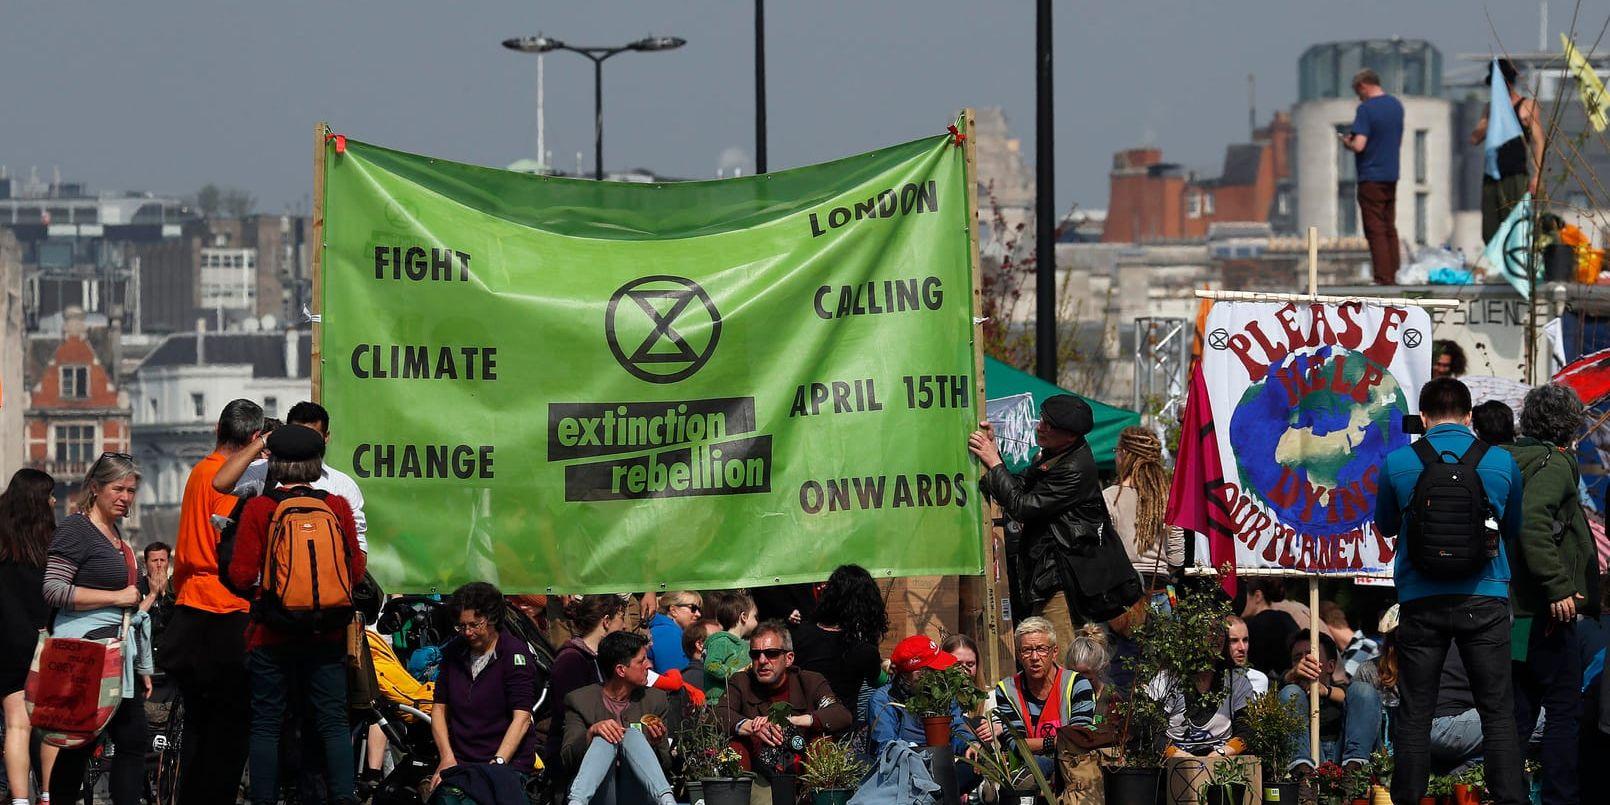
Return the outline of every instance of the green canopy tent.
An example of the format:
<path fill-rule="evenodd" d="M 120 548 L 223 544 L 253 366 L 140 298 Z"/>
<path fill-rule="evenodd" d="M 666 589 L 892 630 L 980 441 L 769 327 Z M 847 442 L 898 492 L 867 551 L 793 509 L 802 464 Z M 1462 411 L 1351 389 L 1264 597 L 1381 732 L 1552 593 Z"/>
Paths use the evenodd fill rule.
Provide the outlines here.
<path fill-rule="evenodd" d="M 991 400 L 1025 394 L 1031 394 L 1036 417 L 1040 404 L 1048 397 L 1059 394 L 1076 394 L 992 358 L 985 356 L 985 375 L 986 397 Z M 1095 427 L 1087 437 L 1098 467 L 1103 470 L 1115 469 L 1114 451 L 1120 431 L 1125 427 L 1140 424 L 1140 417 L 1138 413 L 1106 404 L 1077 394 L 1085 400 L 1093 410 Z M 1008 466 L 1015 471 L 1021 469 L 1025 462 L 1006 456 Z"/>

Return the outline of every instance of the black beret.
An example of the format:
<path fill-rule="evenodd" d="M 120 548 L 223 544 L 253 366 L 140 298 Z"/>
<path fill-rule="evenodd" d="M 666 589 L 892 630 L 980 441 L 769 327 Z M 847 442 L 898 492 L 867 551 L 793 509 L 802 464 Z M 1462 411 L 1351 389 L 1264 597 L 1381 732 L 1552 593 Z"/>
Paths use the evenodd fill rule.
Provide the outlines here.
<path fill-rule="evenodd" d="M 267 447 L 274 458 L 284 461 L 300 461 L 323 457 L 325 446 L 324 438 L 316 431 L 303 425 L 284 425 L 271 432 L 267 440 Z"/>
<path fill-rule="evenodd" d="M 1093 412 L 1087 403 L 1080 397 L 1069 394 L 1059 394 L 1045 399 L 1041 406 L 1041 418 L 1051 427 L 1080 436 L 1086 435 L 1094 428 Z"/>

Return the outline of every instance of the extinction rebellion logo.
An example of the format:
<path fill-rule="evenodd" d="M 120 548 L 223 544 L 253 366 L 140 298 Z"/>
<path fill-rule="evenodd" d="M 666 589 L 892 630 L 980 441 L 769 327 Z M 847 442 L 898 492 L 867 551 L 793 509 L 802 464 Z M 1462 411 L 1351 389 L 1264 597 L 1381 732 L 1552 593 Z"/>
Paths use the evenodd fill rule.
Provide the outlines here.
<path fill-rule="evenodd" d="M 553 403 L 549 406 L 548 461 L 565 463 L 565 497 L 567 501 L 597 501 L 770 492 L 772 468 L 771 435 L 757 433 L 754 397 L 720 397 L 697 399 Z M 613 292 L 604 314 L 604 335 L 613 357 L 628 374 L 650 383 L 669 386 L 689 379 L 711 360 L 722 332 L 722 319 L 710 295 L 693 280 L 667 275 L 651 275 L 632 280 Z"/>
<path fill-rule="evenodd" d="M 718 343 L 722 325 L 720 314 L 705 289 L 688 279 L 667 275 L 654 275 L 631 281 L 617 290 L 609 301 L 605 323 L 606 337 L 615 359 L 632 375 L 648 382 L 666 384 L 675 383 L 690 377 L 708 362 Z M 635 343 L 629 355 L 623 347 Z"/>

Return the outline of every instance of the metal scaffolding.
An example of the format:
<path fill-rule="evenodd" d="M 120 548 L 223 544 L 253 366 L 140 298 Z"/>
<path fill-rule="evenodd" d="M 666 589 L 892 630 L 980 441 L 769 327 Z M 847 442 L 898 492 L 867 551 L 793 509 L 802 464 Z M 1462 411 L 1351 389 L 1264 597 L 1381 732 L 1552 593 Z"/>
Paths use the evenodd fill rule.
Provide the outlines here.
<path fill-rule="evenodd" d="M 1154 411 L 1158 421 L 1171 422 L 1178 419 L 1188 391 L 1188 373 L 1194 329 L 1188 319 L 1174 317 L 1140 317 L 1135 319 L 1133 408 L 1143 414 Z"/>

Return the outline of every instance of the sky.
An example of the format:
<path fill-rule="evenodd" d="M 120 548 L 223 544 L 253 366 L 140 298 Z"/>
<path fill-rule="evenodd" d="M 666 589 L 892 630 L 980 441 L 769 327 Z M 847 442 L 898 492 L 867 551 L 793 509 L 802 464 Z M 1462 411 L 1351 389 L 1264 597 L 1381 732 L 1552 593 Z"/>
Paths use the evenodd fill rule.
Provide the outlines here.
<path fill-rule="evenodd" d="M 374 0 L 158 0 L 142 3 L 0 0 L 0 165 L 24 177 L 31 168 L 100 190 L 139 190 L 188 196 L 208 182 L 244 188 L 257 196 L 259 211 L 306 210 L 312 182 L 312 131 L 320 119 L 356 139 L 470 163 L 500 166 L 535 155 L 536 57 L 502 49 L 501 39 L 540 32 L 574 45 L 620 45 L 651 34 L 683 36 L 689 44 L 672 52 L 621 54 L 604 65 L 605 169 L 643 167 L 671 177 L 711 178 L 725 161 L 753 159 L 754 141 L 753 3 L 742 0 L 573 0 L 569 2 Z M 1226 144 L 1248 139 L 1247 74 L 1256 75 L 1258 118 L 1295 102 L 1298 57 L 1317 42 L 1392 37 L 1427 39 L 1443 51 L 1446 67 L 1458 66 L 1457 54 L 1536 49 L 1539 27 L 1538 3 L 1461 0 L 1091 0 L 1054 4 L 1056 191 L 1059 206 L 1105 207 L 1112 153 L 1141 144 L 1161 146 L 1167 159 L 1215 175 Z M 766 9 L 770 169 L 801 166 L 941 132 L 962 106 L 1001 106 L 1027 157 L 1034 155 L 1034 4 L 1025 0 L 769 0 Z M 545 58 L 547 146 L 561 170 L 592 169 L 592 65 L 578 54 L 560 52 Z M 1573 3 L 1553 0 L 1549 36 L 1569 28 Z"/>

